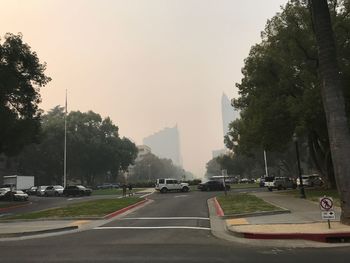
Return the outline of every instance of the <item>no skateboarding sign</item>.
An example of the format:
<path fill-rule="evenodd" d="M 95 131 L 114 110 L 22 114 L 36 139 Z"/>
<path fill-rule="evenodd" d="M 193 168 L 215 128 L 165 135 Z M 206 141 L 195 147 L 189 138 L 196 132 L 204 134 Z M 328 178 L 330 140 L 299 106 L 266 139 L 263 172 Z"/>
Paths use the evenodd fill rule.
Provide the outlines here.
<path fill-rule="evenodd" d="M 331 197 L 327 197 L 325 196 L 321 198 L 320 197 L 319 205 L 320 203 L 321 215 L 322 219 L 328 221 L 328 228 L 331 228 L 330 224 L 330 220 L 335 220 L 335 213 L 333 210 L 333 200 Z"/>
<path fill-rule="evenodd" d="M 320 198 L 320 209 L 323 211 L 328 211 L 333 209 L 333 199 L 330 197 L 324 197 Z"/>

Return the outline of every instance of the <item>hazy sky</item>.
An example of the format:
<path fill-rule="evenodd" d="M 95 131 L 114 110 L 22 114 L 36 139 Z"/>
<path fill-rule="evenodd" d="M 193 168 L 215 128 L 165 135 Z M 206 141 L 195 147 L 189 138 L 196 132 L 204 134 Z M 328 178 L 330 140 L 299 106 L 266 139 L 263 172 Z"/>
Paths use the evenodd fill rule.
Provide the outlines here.
<path fill-rule="evenodd" d="M 243 61 L 252 45 L 260 41 L 260 33 L 264 28 L 267 19 L 273 16 L 288 0 L 110 0 L 0 0 L 1 11 L 0 18 L 0 34 L 2 38 L 6 32 L 18 33 L 22 31 L 24 40 L 37 52 L 40 60 L 48 63 L 47 73 L 53 80 L 41 92 L 43 101 L 41 107 L 46 111 L 59 104 L 64 105 L 65 89 L 68 89 L 69 109 L 83 111 L 92 110 L 104 116 L 110 116 L 119 127 L 121 136 L 126 136 L 141 145 L 143 138 L 166 127 L 173 127 L 178 123 L 184 167 L 199 176 L 204 175 L 206 162 L 210 160 L 212 150 L 223 148 L 221 109 L 220 102 L 223 91 L 231 98 L 238 95 L 234 84 L 240 81 Z"/>

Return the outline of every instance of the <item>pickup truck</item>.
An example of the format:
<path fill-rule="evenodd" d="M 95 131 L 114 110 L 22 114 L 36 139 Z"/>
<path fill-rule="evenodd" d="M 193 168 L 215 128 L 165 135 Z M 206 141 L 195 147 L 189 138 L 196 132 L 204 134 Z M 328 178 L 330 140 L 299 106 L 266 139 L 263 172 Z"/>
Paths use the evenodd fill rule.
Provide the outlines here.
<path fill-rule="evenodd" d="M 265 180 L 265 187 L 267 187 L 269 191 L 272 191 L 274 189 L 281 190 L 292 189 L 296 189 L 297 185 L 294 180 L 291 179 L 287 177 L 266 177 Z"/>

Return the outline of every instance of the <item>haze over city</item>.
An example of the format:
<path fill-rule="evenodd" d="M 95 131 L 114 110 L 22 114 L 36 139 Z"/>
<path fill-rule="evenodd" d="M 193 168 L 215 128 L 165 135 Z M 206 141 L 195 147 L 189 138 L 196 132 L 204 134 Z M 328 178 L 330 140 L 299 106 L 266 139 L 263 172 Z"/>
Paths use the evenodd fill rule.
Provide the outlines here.
<path fill-rule="evenodd" d="M 141 144 L 144 138 L 166 127 L 178 126 L 180 134 L 181 150 L 184 168 L 199 177 L 204 174 L 206 162 L 210 160 L 212 151 L 223 147 L 221 107 L 220 103 L 223 91 L 231 98 L 238 95 L 234 84 L 240 81 L 244 58 L 248 56 L 250 47 L 260 41 L 260 33 L 264 28 L 267 19 L 272 17 L 286 1 L 282 0 L 257 1 L 157 0 L 138 1 L 84 0 L 71 1 L 65 0 L 35 0 L 31 1 L 9 0 L 0 0 L 3 11 L 0 17 L 0 32 L 22 33 L 24 41 L 29 44 L 41 60 L 47 62 L 47 75 L 53 78 L 47 87 L 41 89 L 42 99 L 41 107 L 46 111 L 59 104 L 64 105 L 65 90 L 68 90 L 69 110 L 94 111 L 104 116 L 109 116 L 118 127 L 121 135 L 130 138 L 137 144 Z"/>

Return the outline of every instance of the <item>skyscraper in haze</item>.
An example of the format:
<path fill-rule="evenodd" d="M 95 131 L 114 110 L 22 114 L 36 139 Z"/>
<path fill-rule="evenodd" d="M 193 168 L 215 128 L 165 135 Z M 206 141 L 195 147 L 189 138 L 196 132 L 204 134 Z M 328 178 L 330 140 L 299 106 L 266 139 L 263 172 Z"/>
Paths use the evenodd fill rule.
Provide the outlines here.
<path fill-rule="evenodd" d="M 222 113 L 223 131 L 223 133 L 224 137 L 227 133 L 229 129 L 229 125 L 230 123 L 238 118 L 239 118 L 239 112 L 232 107 L 231 102 L 228 97 L 225 93 L 223 93 L 221 101 Z"/>
<path fill-rule="evenodd" d="M 179 132 L 176 124 L 176 126 L 172 128 L 165 128 L 158 132 L 143 139 L 143 144 L 149 146 L 154 154 L 161 158 L 171 159 L 175 165 L 182 166 L 182 160 L 180 150 L 180 143 Z"/>

